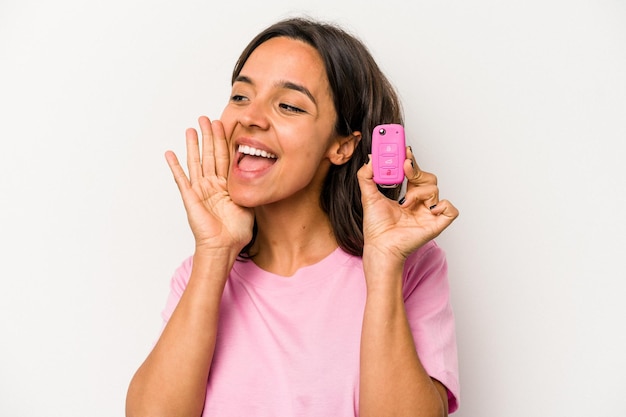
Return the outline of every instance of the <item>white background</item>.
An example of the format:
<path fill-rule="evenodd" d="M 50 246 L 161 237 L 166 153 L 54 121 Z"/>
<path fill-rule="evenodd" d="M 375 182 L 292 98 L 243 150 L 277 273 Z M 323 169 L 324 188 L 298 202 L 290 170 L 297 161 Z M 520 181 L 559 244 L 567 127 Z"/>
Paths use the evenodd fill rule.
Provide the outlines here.
<path fill-rule="evenodd" d="M 170 147 L 183 155 L 184 132 L 202 113 L 217 118 L 228 97 L 230 72 L 242 48 L 258 32 L 281 17 L 305 14 L 339 23 L 364 40 L 401 94 L 405 107 L 408 135 L 422 167 L 439 175 L 442 196 L 455 202 L 462 215 L 439 239 L 449 257 L 451 288 L 458 323 L 462 392 L 460 417 L 622 416 L 626 386 L 626 296 L 624 261 L 626 254 L 624 140 L 626 136 L 626 4 L 619 0 L 433 1 L 236 1 L 74 0 L 0 0 L 0 416 L 122 416 L 128 382 L 156 338 L 171 274 L 193 247 L 182 205 L 162 154 Z"/>

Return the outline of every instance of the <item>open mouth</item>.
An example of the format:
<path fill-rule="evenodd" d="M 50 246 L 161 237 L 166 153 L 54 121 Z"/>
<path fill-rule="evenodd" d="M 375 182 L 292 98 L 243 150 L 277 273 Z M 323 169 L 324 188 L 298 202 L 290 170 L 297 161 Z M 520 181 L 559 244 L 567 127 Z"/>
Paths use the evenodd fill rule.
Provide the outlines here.
<path fill-rule="evenodd" d="M 239 145 L 238 150 L 238 156 L 237 165 L 240 170 L 249 172 L 258 171 L 268 168 L 276 162 L 277 156 L 264 150 L 259 149 L 246 145 Z"/>

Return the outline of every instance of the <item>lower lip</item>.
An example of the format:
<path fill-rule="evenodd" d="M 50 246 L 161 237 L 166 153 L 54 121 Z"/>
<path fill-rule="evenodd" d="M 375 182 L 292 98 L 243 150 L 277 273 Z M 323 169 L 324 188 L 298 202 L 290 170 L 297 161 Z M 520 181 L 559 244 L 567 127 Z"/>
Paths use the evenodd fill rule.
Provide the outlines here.
<path fill-rule="evenodd" d="M 264 175 L 273 168 L 277 161 L 261 169 L 248 170 L 244 170 L 240 168 L 238 162 L 240 158 L 240 154 L 237 154 L 235 161 L 233 165 L 232 173 L 237 177 L 245 179 L 252 179 L 257 178 Z"/>

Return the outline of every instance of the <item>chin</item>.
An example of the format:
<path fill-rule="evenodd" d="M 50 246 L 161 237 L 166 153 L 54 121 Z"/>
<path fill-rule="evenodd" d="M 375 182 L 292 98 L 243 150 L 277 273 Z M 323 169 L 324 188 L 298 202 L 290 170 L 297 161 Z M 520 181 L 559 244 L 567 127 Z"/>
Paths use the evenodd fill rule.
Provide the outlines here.
<path fill-rule="evenodd" d="M 231 200 L 236 204 L 242 207 L 249 208 L 254 208 L 264 203 L 261 200 L 262 196 L 257 189 L 242 189 L 238 187 L 233 187 L 229 185 L 228 189 Z"/>

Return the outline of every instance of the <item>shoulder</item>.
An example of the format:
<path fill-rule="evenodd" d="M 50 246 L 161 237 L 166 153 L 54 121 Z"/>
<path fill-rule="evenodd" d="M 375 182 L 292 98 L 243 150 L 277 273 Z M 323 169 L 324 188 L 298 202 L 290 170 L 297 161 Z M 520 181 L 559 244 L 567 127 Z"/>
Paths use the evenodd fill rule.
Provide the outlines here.
<path fill-rule="evenodd" d="M 405 262 L 403 277 L 405 298 L 418 287 L 428 287 L 432 289 L 437 288 L 441 290 L 447 290 L 447 276 L 448 272 L 445 251 L 434 241 L 430 241 L 411 254 Z"/>
<path fill-rule="evenodd" d="M 405 262 L 404 273 L 406 278 L 407 273 L 414 275 L 417 273 L 424 273 L 436 269 L 440 269 L 446 265 L 446 256 L 444 250 L 434 241 L 429 241 L 410 255 Z"/>
<path fill-rule="evenodd" d="M 171 279 L 170 286 L 172 291 L 181 295 L 188 283 L 190 277 L 193 264 L 193 256 L 190 256 L 185 259 L 182 262 L 175 270 L 173 275 Z"/>
<path fill-rule="evenodd" d="M 428 374 L 433 378 L 441 382 L 448 389 L 449 411 L 453 412 L 458 408 L 459 388 L 457 351 L 454 315 L 450 300 L 450 292 L 447 263 L 444 251 L 435 242 L 431 241 L 410 255 L 405 264 L 403 292 L 407 316 L 414 339 L 419 358 Z"/>

